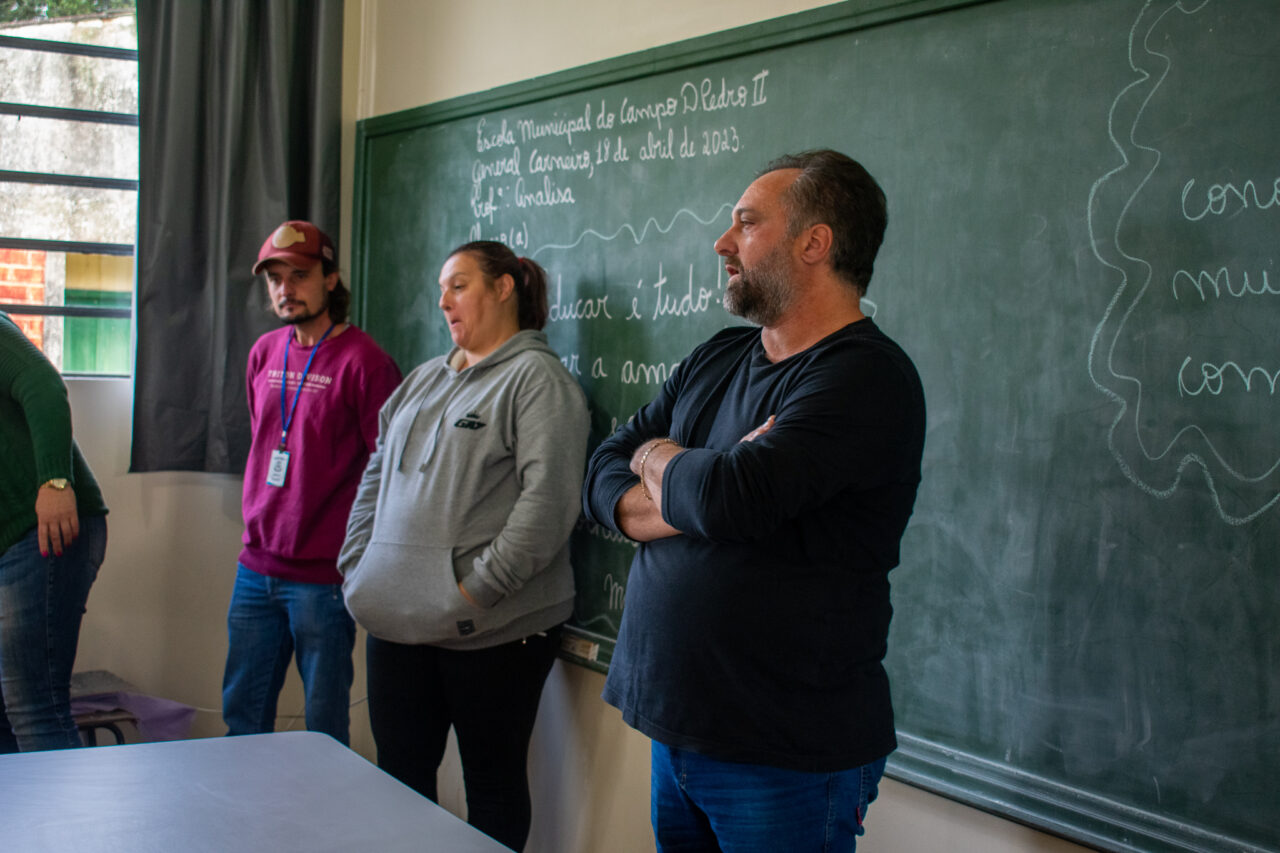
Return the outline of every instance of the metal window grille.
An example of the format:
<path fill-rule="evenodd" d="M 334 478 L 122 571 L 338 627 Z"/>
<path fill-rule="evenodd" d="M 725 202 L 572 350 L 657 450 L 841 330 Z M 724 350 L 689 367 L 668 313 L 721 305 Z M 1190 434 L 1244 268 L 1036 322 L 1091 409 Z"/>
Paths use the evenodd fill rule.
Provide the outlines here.
<path fill-rule="evenodd" d="M 138 114 L 0 102 L 0 115 L 13 115 L 62 121 L 137 126 L 139 122 Z M 0 182 L 21 183 L 138 192 L 138 180 L 74 174 L 0 170 Z M 0 35 L 0 47 L 21 50 L 38 51 L 137 62 L 139 51 L 132 49 Z M 95 255 L 134 256 L 135 244 L 20 238 L 0 234 L 0 249 L 11 249 Z M 0 310 L 13 314 L 71 317 L 131 318 L 132 308 L 40 305 L 0 303 Z"/>

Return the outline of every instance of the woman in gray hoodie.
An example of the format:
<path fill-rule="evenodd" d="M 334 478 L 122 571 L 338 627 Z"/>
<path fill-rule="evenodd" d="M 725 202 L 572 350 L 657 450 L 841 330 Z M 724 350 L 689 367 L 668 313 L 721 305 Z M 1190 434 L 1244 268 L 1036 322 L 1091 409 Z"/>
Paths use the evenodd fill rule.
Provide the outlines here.
<path fill-rule="evenodd" d="M 588 425 L 585 397 L 540 330 L 548 318 L 545 271 L 496 242 L 475 242 L 459 247 L 448 257 L 440 276 L 440 304 L 455 347 L 414 370 L 381 408 L 378 446 L 371 456 L 351 511 L 339 565 L 348 609 L 366 630 L 369 709 L 379 766 L 429 798 L 436 799 L 436 776 L 450 726 L 455 729 L 465 777 L 469 823 L 514 849 L 522 849 L 530 825 L 527 750 L 542 688 L 559 646 L 559 627 L 572 613 L 574 592 L 568 540 L 579 514 Z"/>

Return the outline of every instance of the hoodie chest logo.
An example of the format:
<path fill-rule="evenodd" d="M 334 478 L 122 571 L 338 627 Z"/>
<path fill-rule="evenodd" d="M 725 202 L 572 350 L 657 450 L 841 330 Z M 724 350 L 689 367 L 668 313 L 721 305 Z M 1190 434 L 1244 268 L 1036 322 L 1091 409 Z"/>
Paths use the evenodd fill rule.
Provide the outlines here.
<path fill-rule="evenodd" d="M 472 430 L 477 430 L 482 428 L 487 425 L 481 420 L 478 412 L 473 411 L 467 413 L 464 417 L 458 420 L 454 423 L 454 427 Z"/>

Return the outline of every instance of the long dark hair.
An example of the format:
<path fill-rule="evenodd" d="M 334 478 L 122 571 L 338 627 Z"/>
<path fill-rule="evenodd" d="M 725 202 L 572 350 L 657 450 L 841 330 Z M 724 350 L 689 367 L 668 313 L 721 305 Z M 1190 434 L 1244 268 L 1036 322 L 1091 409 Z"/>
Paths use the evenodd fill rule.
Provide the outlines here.
<path fill-rule="evenodd" d="M 450 258 L 461 253 L 467 253 L 475 257 L 489 285 L 505 274 L 510 275 L 515 283 L 519 328 L 539 330 L 544 327 L 548 316 L 547 287 L 547 275 L 545 270 L 535 262 L 525 257 L 518 257 L 507 245 L 494 241 L 475 241 L 461 245 L 449 253 Z"/>
<path fill-rule="evenodd" d="M 328 313 L 333 324 L 337 325 L 346 322 L 349 311 L 351 294 L 340 277 L 336 286 L 328 293 Z M 325 277 L 339 270 L 336 262 L 321 258 L 322 273 Z"/>

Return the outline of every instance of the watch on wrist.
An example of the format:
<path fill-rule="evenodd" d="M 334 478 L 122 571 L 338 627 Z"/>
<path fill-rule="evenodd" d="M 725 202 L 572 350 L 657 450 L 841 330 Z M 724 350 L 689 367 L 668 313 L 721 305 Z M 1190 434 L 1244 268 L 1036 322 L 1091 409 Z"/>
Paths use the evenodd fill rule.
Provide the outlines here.
<path fill-rule="evenodd" d="M 64 478 L 53 478 L 42 484 L 41 488 L 50 487 L 59 491 L 63 491 L 67 489 L 69 485 L 68 479 Z"/>

